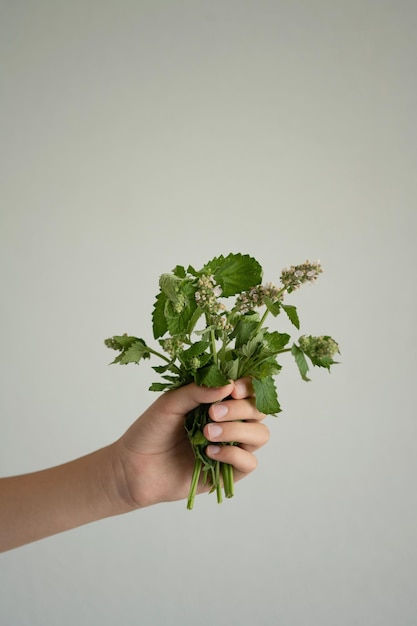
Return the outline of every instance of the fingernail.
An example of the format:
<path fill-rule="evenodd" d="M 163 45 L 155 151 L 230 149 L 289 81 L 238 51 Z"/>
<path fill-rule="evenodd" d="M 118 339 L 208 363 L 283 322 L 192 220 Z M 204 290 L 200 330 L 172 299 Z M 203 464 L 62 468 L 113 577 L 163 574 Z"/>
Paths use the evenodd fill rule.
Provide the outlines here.
<path fill-rule="evenodd" d="M 222 404 L 213 404 L 212 407 L 213 415 L 215 419 L 220 419 L 226 415 L 228 411 L 228 409 L 226 405 Z"/>
<path fill-rule="evenodd" d="M 206 449 L 206 453 L 209 455 L 215 455 L 219 453 L 221 448 L 220 446 L 216 445 L 208 445 Z"/>
<path fill-rule="evenodd" d="M 245 397 L 247 393 L 245 384 L 241 382 L 236 382 L 235 385 L 235 392 L 236 396 L 240 398 L 244 398 Z"/>
<path fill-rule="evenodd" d="M 212 439 L 217 437 L 220 436 L 223 430 L 222 427 L 216 424 L 210 424 L 209 423 L 208 428 L 209 439 Z"/>

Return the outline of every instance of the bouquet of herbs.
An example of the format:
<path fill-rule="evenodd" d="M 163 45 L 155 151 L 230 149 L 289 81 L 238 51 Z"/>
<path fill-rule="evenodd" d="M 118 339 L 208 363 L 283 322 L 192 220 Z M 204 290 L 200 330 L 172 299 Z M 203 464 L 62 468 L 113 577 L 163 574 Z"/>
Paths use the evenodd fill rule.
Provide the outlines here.
<path fill-rule="evenodd" d="M 303 380 L 308 381 L 309 364 L 329 369 L 336 362 L 332 359 L 339 351 L 338 344 L 329 336 L 302 336 L 290 346 L 290 334 L 268 329 L 265 325 L 268 316 L 275 318 L 281 313 L 285 314 L 296 329 L 301 328 L 296 306 L 284 302 L 285 297 L 305 283 L 313 283 L 322 271 L 319 262 L 307 262 L 282 270 L 279 286 L 262 282 L 263 270 L 256 259 L 248 255 L 231 254 L 214 258 L 198 270 L 177 265 L 172 272 L 161 275 L 152 317 L 153 334 L 159 345 L 158 350 L 150 346 L 142 339 L 125 334 L 112 337 L 104 341 L 107 346 L 119 352 L 113 362 L 121 364 L 137 363 L 152 356 L 160 359 L 161 363 L 152 367 L 163 379 L 151 385 L 150 390 L 162 391 L 193 383 L 217 388 L 242 377 L 252 377 L 257 409 L 264 414 L 277 414 L 280 409 L 274 378 L 282 368 L 279 360 L 284 353 L 292 353 Z M 186 416 L 184 425 L 195 456 L 195 462 L 187 505 L 187 509 L 192 509 L 200 476 L 217 495 L 217 501 L 222 502 L 222 489 L 227 499 L 233 496 L 233 469 L 230 465 L 213 460 L 204 454 L 208 443 L 203 434 L 203 428 L 209 422 L 208 405 L 200 405 Z M 227 298 L 234 298 L 232 306 L 226 307 Z"/>

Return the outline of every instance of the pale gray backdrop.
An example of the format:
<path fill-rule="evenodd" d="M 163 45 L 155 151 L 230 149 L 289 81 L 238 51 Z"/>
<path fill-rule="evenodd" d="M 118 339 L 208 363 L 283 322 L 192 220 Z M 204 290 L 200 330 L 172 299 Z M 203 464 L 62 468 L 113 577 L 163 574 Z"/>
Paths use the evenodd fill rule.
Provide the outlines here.
<path fill-rule="evenodd" d="M 212 498 L 200 496 L 192 513 L 180 502 L 110 519 L 3 554 L 0 558 L 0 622 L 6 626 L 212 625 L 319 626 L 411 626 L 417 623 L 416 567 L 417 563 L 416 422 L 412 402 L 415 387 L 416 303 L 416 2 L 404 0 L 294 1 L 250 0 L 172 1 L 0 0 L 1 102 L 1 407 L 0 474 L 23 473 L 69 460 L 113 441 L 155 397 L 146 387 L 155 378 L 147 362 L 140 367 L 107 367 L 111 356 L 102 339 L 126 331 L 151 340 L 151 312 L 159 275 L 179 264 L 199 266 L 216 254 L 241 251 L 256 256 L 264 268 L 266 280 L 277 281 L 282 266 L 320 257 L 325 269 L 317 285 L 294 295 L 305 333 L 331 333 L 341 344 L 342 364 L 331 374 L 315 370 L 312 383 L 303 383 L 289 358 L 278 383 L 284 413 L 267 421 L 273 437 L 259 455 L 259 469 L 238 486 L 235 499 L 218 506 Z"/>

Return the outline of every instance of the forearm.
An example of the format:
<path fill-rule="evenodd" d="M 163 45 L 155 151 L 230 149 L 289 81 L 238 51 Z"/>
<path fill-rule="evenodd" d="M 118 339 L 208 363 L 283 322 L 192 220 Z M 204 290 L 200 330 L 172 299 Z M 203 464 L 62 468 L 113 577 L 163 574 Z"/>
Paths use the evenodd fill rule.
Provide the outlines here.
<path fill-rule="evenodd" d="M 127 508 L 119 496 L 116 477 L 118 469 L 113 465 L 118 462 L 113 458 L 112 447 L 110 446 L 65 464 L 34 473 L 0 479 L 0 551 L 4 551 L 107 517 L 125 512 Z"/>

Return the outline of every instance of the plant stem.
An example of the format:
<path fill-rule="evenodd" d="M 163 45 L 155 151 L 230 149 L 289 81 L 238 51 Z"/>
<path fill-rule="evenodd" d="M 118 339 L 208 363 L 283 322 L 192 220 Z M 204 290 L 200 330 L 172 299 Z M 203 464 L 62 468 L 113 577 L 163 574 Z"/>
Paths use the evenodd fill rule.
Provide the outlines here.
<path fill-rule="evenodd" d="M 253 336 L 255 336 L 261 328 L 263 325 L 269 313 L 269 310 L 266 308 L 255 330 L 253 334 Z"/>
<path fill-rule="evenodd" d="M 234 488 L 233 467 L 229 464 L 223 463 L 222 468 L 223 484 L 226 498 L 230 498 L 234 496 Z"/>
<path fill-rule="evenodd" d="M 218 361 L 217 356 L 216 345 L 215 334 L 213 328 L 210 332 L 211 344 L 211 352 L 213 357 L 213 361 L 217 366 Z"/>
<path fill-rule="evenodd" d="M 202 462 L 200 458 L 196 457 L 195 460 L 193 473 L 189 492 L 187 504 L 187 509 L 192 510 L 194 503 L 196 493 L 201 471 L 202 466 Z"/>

